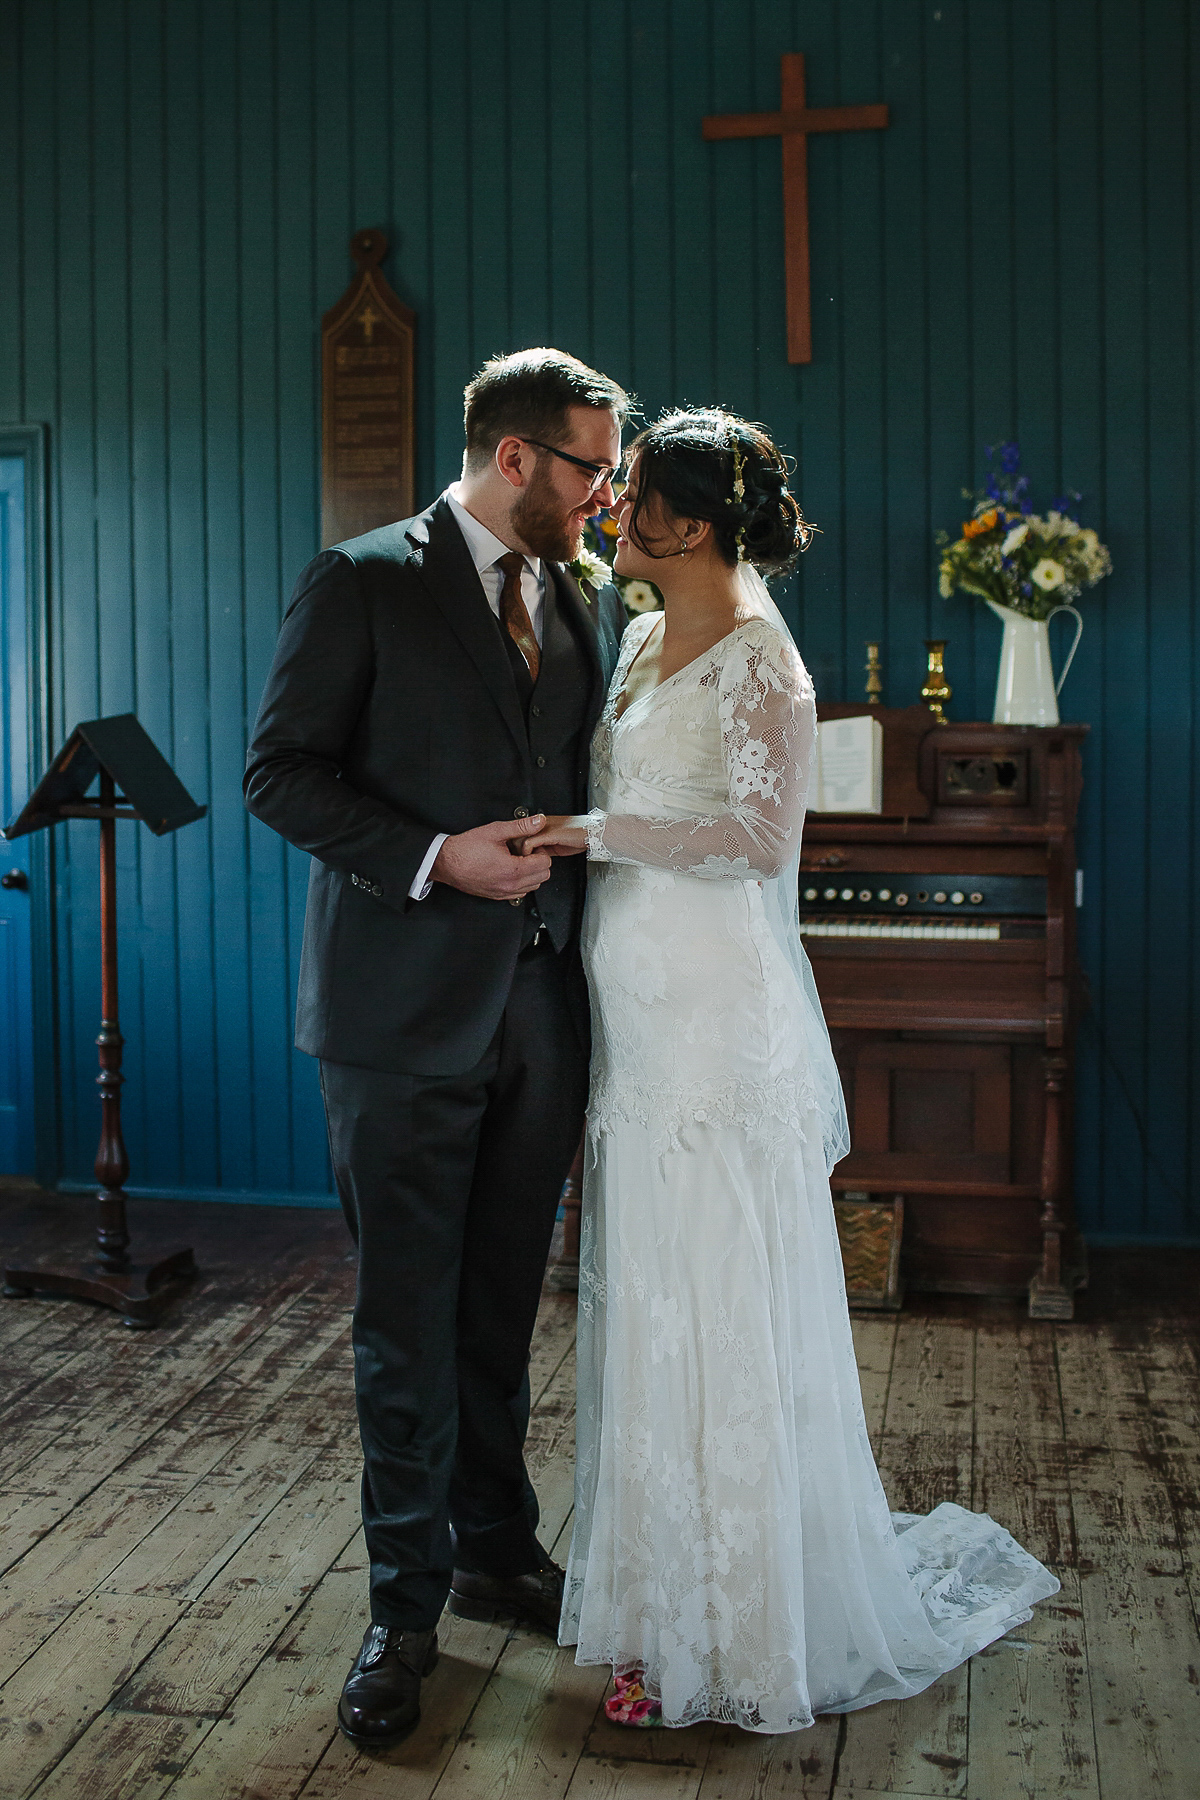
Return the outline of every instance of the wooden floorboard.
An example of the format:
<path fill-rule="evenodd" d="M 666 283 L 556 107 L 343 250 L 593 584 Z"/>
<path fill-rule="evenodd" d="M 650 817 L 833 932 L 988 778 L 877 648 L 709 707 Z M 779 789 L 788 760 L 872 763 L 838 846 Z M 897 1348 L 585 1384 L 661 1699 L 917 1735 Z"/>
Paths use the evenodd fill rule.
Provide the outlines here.
<path fill-rule="evenodd" d="M 136 1203 L 130 1210 L 140 1250 L 192 1241 L 202 1273 L 153 1334 L 129 1334 L 112 1312 L 67 1300 L 0 1301 L 0 1388 L 4 1401 L 0 1502 L 0 1800 L 603 1800 L 1042 1800 L 1193 1800 L 1200 1766 L 1200 1298 L 1200 1256 L 1116 1251 L 1095 1256 L 1092 1287 L 1074 1324 L 1031 1325 L 1019 1304 L 910 1295 L 902 1313 L 854 1319 L 866 1421 L 893 1507 L 921 1512 L 946 1498 L 992 1514 L 1060 1575 L 1063 1589 L 1026 1624 L 912 1701 L 819 1720 L 811 1731 L 772 1739 L 709 1724 L 678 1732 L 624 1733 L 603 1718 L 607 1676 L 532 1633 L 443 1618 L 441 1663 L 424 1687 L 422 1725 L 404 1745 L 376 1759 L 356 1754 L 335 1730 L 336 1695 L 366 1622 L 366 1559 L 357 1512 L 358 1464 L 349 1327 L 355 1273 L 340 1215 L 300 1210 Z M 541 1504 L 543 1541 L 562 1559 L 572 1530 L 574 1298 L 547 1293 L 531 1352 L 529 1462 Z M 0 1188 L 0 1227 L 8 1256 L 53 1256 L 88 1231 L 88 1205 Z"/>

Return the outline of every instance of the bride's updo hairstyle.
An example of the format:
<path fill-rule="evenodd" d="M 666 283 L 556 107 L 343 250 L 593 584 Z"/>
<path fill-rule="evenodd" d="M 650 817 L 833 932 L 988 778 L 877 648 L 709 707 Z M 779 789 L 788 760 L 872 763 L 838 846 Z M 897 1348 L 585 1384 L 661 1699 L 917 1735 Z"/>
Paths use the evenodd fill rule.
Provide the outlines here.
<path fill-rule="evenodd" d="M 626 531 L 645 554 L 661 559 L 673 551 L 655 552 L 639 529 L 644 509 L 654 494 L 673 515 L 710 522 L 720 555 L 732 566 L 742 557 L 769 579 L 787 573 L 810 543 L 815 528 L 806 522 L 789 488 L 787 463 L 763 427 L 716 408 L 671 411 L 640 433 L 626 449 L 627 459 L 638 461 L 638 490 Z"/>

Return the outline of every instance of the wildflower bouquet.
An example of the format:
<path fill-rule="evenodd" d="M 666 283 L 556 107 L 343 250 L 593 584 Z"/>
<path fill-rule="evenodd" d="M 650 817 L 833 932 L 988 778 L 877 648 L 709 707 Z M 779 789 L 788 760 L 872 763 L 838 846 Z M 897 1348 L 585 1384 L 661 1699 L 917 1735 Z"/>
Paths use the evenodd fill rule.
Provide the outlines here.
<path fill-rule="evenodd" d="M 1111 572 L 1111 556 L 1094 531 L 1083 527 L 1069 514 L 1082 498 L 1077 492 L 1060 498 L 1045 515 L 1033 512 L 1028 478 L 1020 473 L 1020 451 L 1016 442 L 986 448 L 993 466 L 982 494 L 963 489 L 964 498 L 974 501 L 972 516 L 962 524 L 961 536 L 952 542 L 946 532 L 939 532 L 935 541 L 940 551 L 939 592 L 946 598 L 958 589 L 1007 608 L 1033 620 L 1045 620 L 1056 607 L 1073 601 Z"/>

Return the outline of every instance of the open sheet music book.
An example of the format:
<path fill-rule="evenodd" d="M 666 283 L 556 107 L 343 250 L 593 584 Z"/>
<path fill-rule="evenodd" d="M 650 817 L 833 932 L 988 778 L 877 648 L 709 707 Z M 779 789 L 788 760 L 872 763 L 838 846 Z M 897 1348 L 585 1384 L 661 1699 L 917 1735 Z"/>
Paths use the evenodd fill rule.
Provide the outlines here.
<path fill-rule="evenodd" d="M 822 721 L 818 727 L 817 769 L 810 810 L 819 813 L 882 813 L 883 731 L 879 720 L 869 715 Z"/>

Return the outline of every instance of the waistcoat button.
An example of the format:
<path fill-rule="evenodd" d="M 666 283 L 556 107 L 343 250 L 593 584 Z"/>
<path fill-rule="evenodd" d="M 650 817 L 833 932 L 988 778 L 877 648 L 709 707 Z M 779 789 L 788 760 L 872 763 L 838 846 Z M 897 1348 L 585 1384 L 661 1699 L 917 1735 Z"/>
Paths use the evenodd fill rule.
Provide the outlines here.
<path fill-rule="evenodd" d="M 533 705 L 531 708 L 532 715 L 539 718 L 542 714 L 542 709 L 537 705 Z"/>
<path fill-rule="evenodd" d="M 546 760 L 544 756 L 539 755 L 536 759 L 537 766 L 541 768 L 546 766 Z"/>

